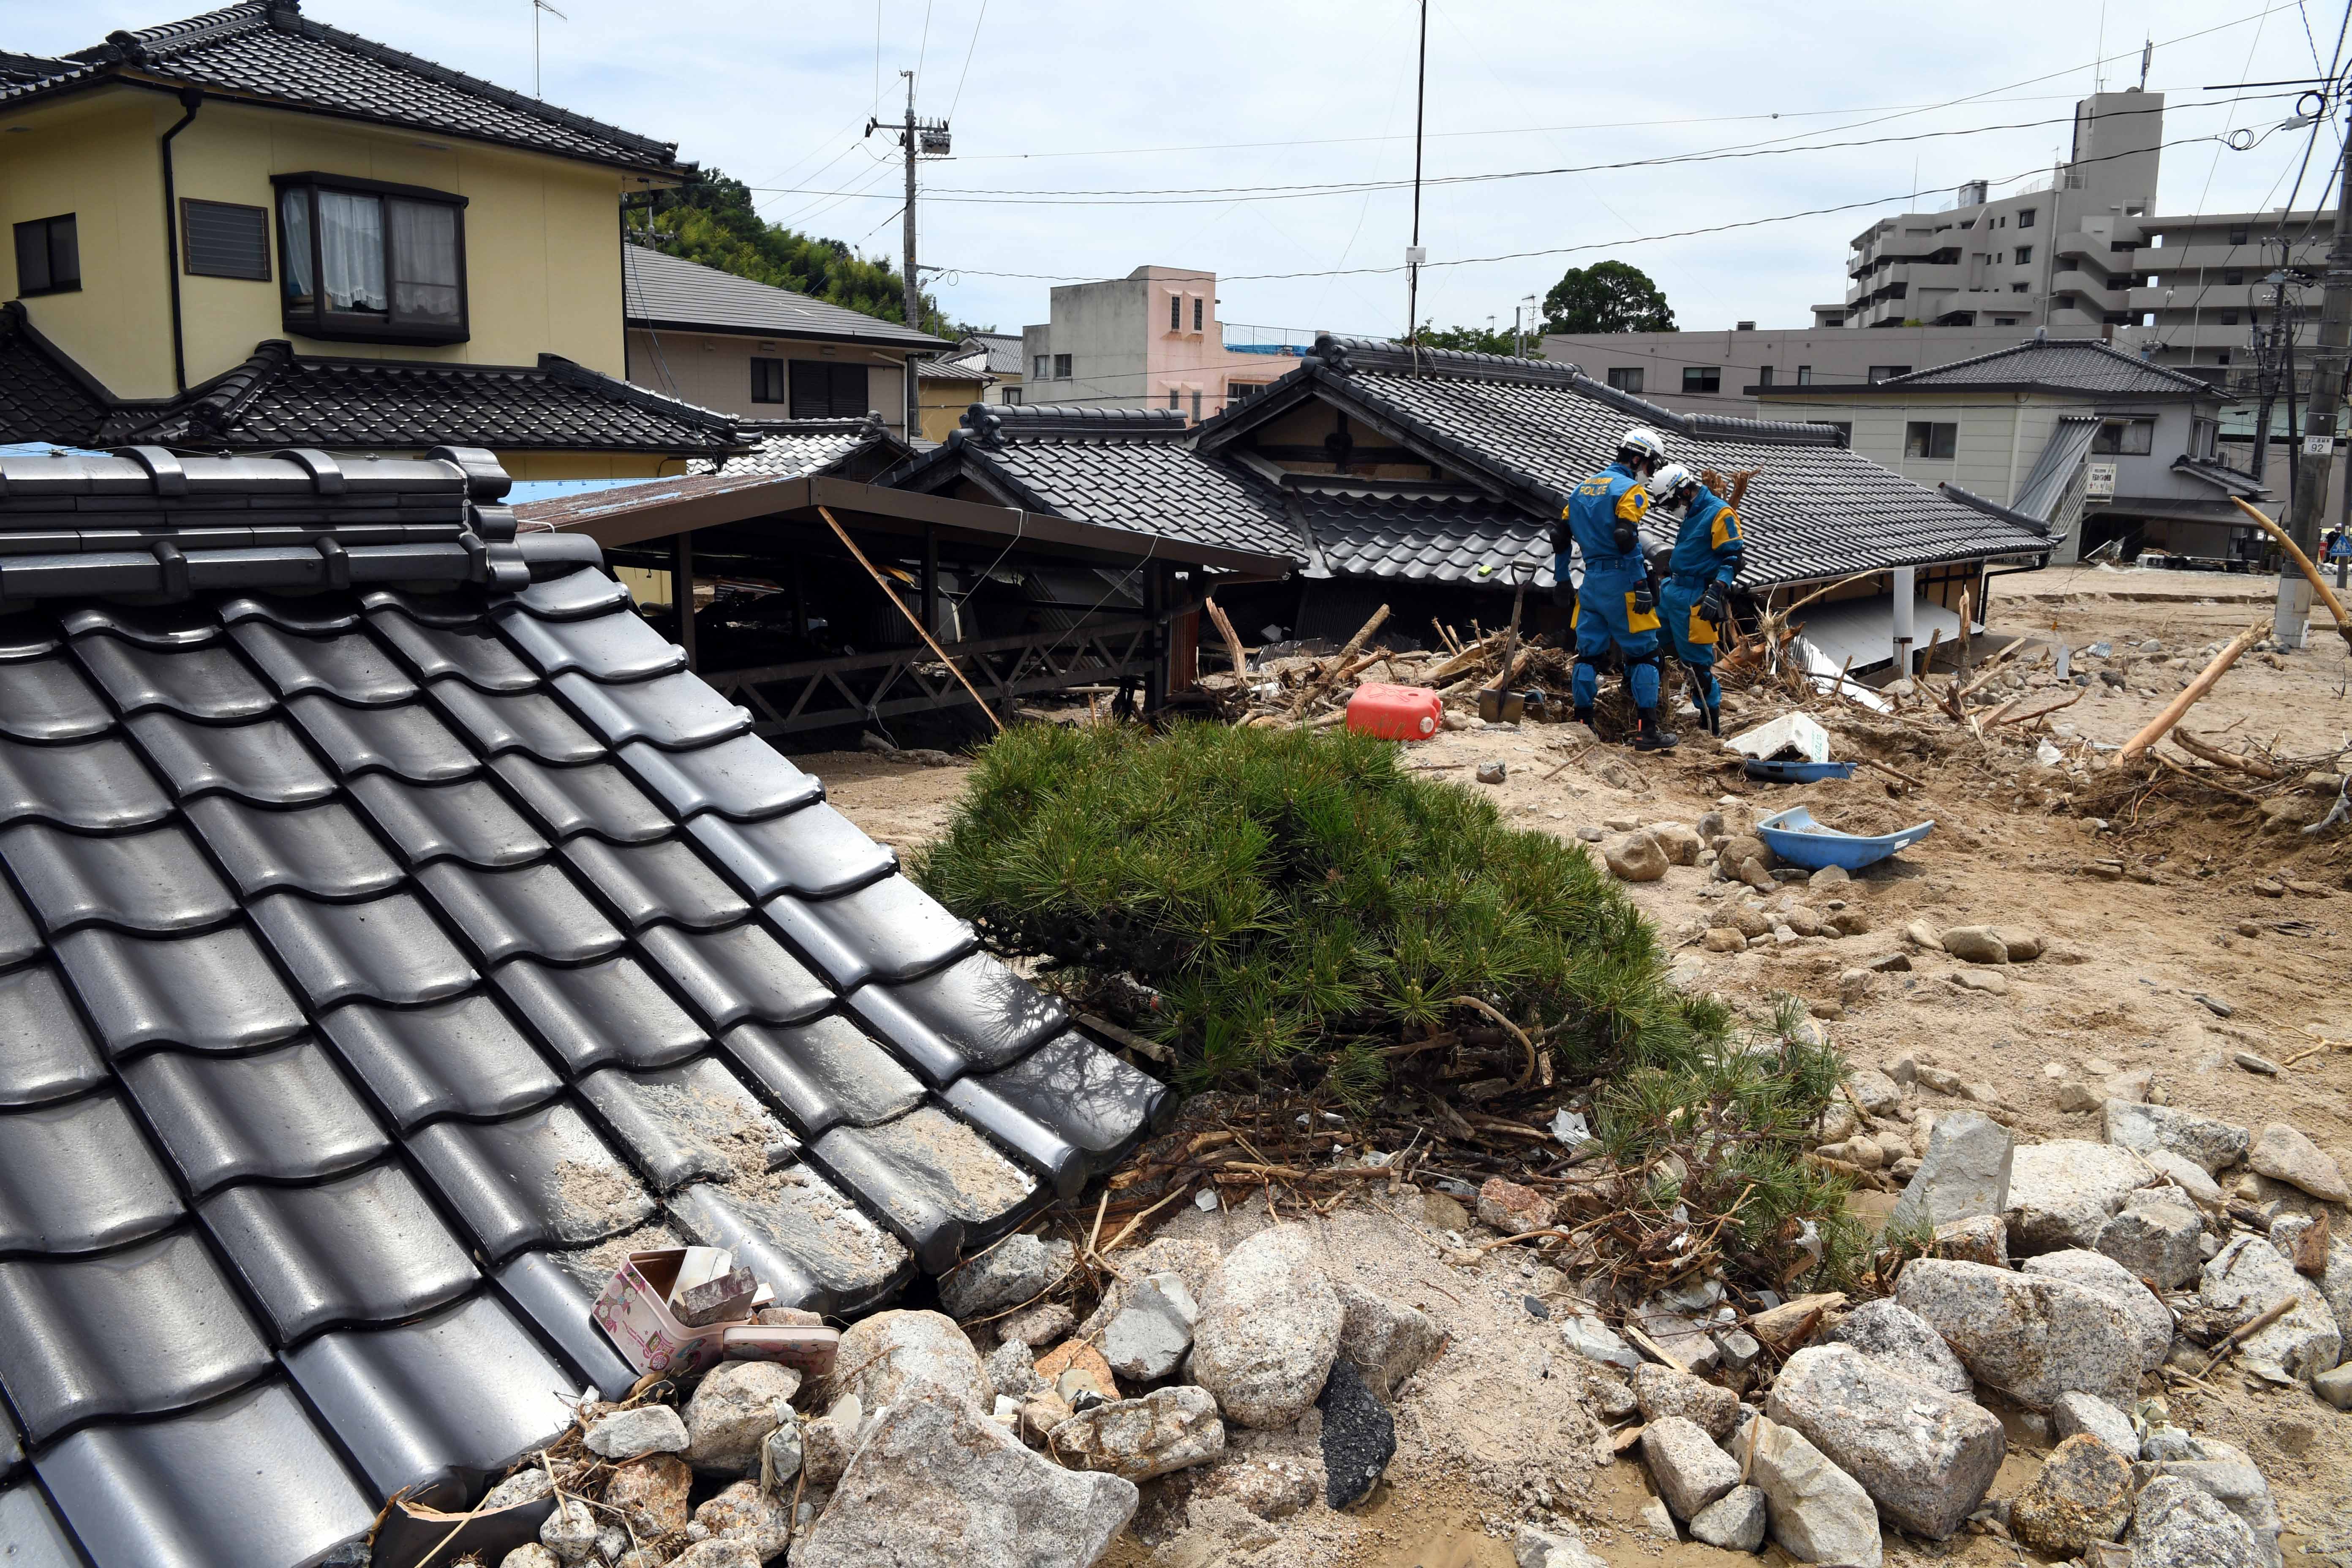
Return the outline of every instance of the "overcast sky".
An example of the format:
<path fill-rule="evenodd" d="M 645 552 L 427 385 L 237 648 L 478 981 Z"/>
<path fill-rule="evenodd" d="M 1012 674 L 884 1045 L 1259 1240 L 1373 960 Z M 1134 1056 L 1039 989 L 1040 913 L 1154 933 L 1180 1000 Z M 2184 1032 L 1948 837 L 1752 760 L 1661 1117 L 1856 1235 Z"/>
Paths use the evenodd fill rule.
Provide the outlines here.
<path fill-rule="evenodd" d="M 556 0 L 568 20 L 543 19 L 543 97 L 578 111 L 680 144 L 680 154 L 753 184 L 771 218 L 896 258 L 899 180 L 895 144 L 860 137 L 868 115 L 903 110 L 902 69 L 917 69 L 917 112 L 953 118 L 954 158 L 923 165 L 922 259 L 956 269 L 932 286 L 950 316 L 1009 331 L 1045 318 L 1048 279 L 1121 276 L 1143 262 L 1215 269 L 1225 321 L 1389 334 L 1403 330 L 1411 194 L 1402 187 L 1259 200 L 1239 188 L 1411 180 L 1417 10 L 1413 0 L 1201 0 L 1184 5 L 1085 0 Z M 2335 53 L 2343 11 L 2263 0 L 1976 0 L 1968 6 L 1825 0 L 1796 5 L 1430 0 L 1424 174 L 1435 179 L 1630 162 L 1741 147 L 1904 137 L 1872 146 L 1433 185 L 1423 192 L 1421 314 L 1441 325 L 1508 323 L 1520 298 L 1547 291 L 1565 268 L 1615 256 L 1660 281 L 1685 329 L 1806 325 L 1811 303 L 1842 298 L 1845 243 L 1879 216 L 1945 203 L 1959 181 L 2046 174 L 2101 53 L 2111 89 L 2137 82 L 2142 38 L 2157 41 L 2147 84 L 2169 97 L 2165 150 L 2159 205 L 2167 212 L 2273 207 L 2285 200 L 2310 133 L 2278 131 L 2247 152 L 2222 151 L 2213 138 L 2234 128 L 2270 132 L 2293 113 L 2294 89 L 2213 92 L 2212 85 L 2316 76 Z M 308 15 L 527 91 L 533 79 L 530 0 L 305 0 Z M 0 48 L 54 53 L 186 14 L 163 0 L 4 0 Z M 1684 239 L 1642 237 L 1831 207 L 1848 209 Z M 2303 184 L 2308 206 L 2336 155 L 2335 132 L 2324 132 Z"/>

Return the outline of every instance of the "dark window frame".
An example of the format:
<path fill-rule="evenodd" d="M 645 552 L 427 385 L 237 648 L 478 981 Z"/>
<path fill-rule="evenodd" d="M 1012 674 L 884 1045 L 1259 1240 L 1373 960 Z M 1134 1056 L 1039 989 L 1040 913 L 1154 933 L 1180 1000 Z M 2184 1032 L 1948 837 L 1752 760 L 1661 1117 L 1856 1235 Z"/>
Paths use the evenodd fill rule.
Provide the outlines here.
<path fill-rule="evenodd" d="M 2013 247 L 2012 258 L 2012 265 L 2022 266 L 2032 264 L 2033 247 L 2030 245 Z"/>
<path fill-rule="evenodd" d="M 790 404 L 788 362 L 780 356 L 756 356 L 750 357 L 751 401 L 755 404 Z"/>
<path fill-rule="evenodd" d="M 1812 384 L 1812 366 L 1809 364 L 1801 364 L 1796 367 L 1796 384 L 1802 386 Z"/>
<path fill-rule="evenodd" d="M 68 212 L 15 224 L 13 233 L 17 269 L 17 295 L 21 298 L 79 291 L 82 287 L 82 272 L 79 262 L 78 213 Z M 29 232 L 37 231 L 44 272 L 47 280 L 38 286 L 26 287 L 24 258 Z M 60 225 L 69 238 L 73 276 L 66 281 L 57 280 L 58 260 L 57 235 Z"/>
<path fill-rule="evenodd" d="M 1874 384 L 1911 374 L 1914 367 L 1907 364 L 1900 364 L 1869 365 L 1866 377 L 1868 384 Z"/>
<path fill-rule="evenodd" d="M 1906 420 L 1905 455 L 1906 460 L 1937 461 L 1955 460 L 1957 452 L 1958 422 Z"/>
<path fill-rule="evenodd" d="M 2095 436 L 2090 447 L 2091 454 L 2103 456 L 2152 456 L 2156 419 L 2121 417 L 2105 420 Z"/>
<path fill-rule="evenodd" d="M 232 203 L 183 196 L 180 200 L 181 247 L 184 273 L 191 276 L 267 282 L 274 280 L 270 235 L 271 209 L 251 204 Z M 193 221 L 200 209 L 253 215 L 259 224 L 258 270 L 228 270 L 199 266 Z"/>
<path fill-rule="evenodd" d="M 1174 333 L 1181 331 L 1181 316 L 1182 298 L 1181 294 L 1171 293 L 1170 298 L 1171 309 L 1171 320 L 1169 331 Z"/>
<path fill-rule="evenodd" d="M 1721 366 L 1685 365 L 1683 369 L 1681 392 L 1685 395 L 1703 395 L 1721 392 Z"/>
<path fill-rule="evenodd" d="M 1758 386 L 1762 387 L 1772 387 L 1775 384 L 1776 367 L 1769 364 L 1760 367 L 1758 373 Z"/>
<path fill-rule="evenodd" d="M 1606 383 L 1611 388 L 1636 395 L 1643 393 L 1645 378 L 1645 366 L 1612 366 L 1606 370 Z"/>
<path fill-rule="evenodd" d="M 465 215 L 469 197 L 430 188 L 310 171 L 272 176 L 274 217 L 281 258 L 289 252 L 283 204 L 290 189 L 309 192 L 309 272 L 314 289 L 310 304 L 299 305 L 280 295 L 283 323 L 288 332 L 320 341 L 448 344 L 470 341 L 470 299 Z M 322 190 L 442 205 L 452 210 L 457 308 L 456 322 L 399 321 L 393 315 L 393 224 L 383 224 L 388 310 L 381 319 L 372 313 L 331 310 L 324 302 L 322 227 L 319 216 L 319 195 Z M 295 269 L 281 265 L 280 270 L 290 282 Z"/>
<path fill-rule="evenodd" d="M 1065 353 L 1053 354 L 1054 367 L 1053 380 L 1068 380 L 1073 378 L 1072 355 Z"/>
<path fill-rule="evenodd" d="M 2021 229 L 2034 227 L 2039 208 L 2022 208 L 2018 211 L 2016 226 Z"/>
<path fill-rule="evenodd" d="M 1195 296 L 1192 300 L 1192 331 L 1196 333 L 1204 332 L 1205 298 Z"/>
<path fill-rule="evenodd" d="M 795 418 L 862 418 L 872 410 L 870 364 L 822 359 L 793 359 L 788 362 L 789 417 Z M 824 372 L 826 384 L 821 396 L 810 383 L 817 372 Z M 856 393 L 845 392 L 841 384 L 850 371 L 855 373 Z"/>

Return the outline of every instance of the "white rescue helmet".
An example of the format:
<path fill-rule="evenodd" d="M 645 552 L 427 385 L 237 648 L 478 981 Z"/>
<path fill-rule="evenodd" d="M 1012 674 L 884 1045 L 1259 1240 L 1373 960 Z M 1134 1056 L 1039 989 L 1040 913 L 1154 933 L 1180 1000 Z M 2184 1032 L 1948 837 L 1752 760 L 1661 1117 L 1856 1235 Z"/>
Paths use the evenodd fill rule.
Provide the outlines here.
<path fill-rule="evenodd" d="M 1663 462 L 1665 457 L 1665 448 L 1662 438 L 1651 427 L 1636 426 L 1625 432 L 1619 442 L 1618 452 L 1621 458 L 1630 455 L 1637 460 L 1646 460 L 1654 464 Z"/>
<path fill-rule="evenodd" d="M 1670 501 L 1687 487 L 1695 487 L 1698 481 L 1686 467 L 1678 463 L 1667 463 L 1646 479 L 1646 489 L 1654 500 Z"/>

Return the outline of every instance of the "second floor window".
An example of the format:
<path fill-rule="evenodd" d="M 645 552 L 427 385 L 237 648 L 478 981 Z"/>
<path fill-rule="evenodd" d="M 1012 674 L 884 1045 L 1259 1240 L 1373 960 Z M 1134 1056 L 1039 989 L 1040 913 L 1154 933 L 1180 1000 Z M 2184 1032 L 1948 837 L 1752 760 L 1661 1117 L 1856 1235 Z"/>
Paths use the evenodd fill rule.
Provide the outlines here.
<path fill-rule="evenodd" d="M 1685 394 L 1711 394 L 1719 392 L 1721 381 L 1720 366 L 1684 366 L 1682 390 Z"/>
<path fill-rule="evenodd" d="M 1812 367 L 1808 364 L 1800 364 L 1796 370 L 1796 384 L 1801 385 L 1809 385 L 1812 384 Z"/>
<path fill-rule="evenodd" d="M 2038 209 L 2027 208 L 2020 210 L 2017 216 L 2017 227 L 2021 228 L 2029 228 L 2034 226 Z"/>
<path fill-rule="evenodd" d="M 1950 459 L 1956 455 L 1957 423 L 1912 421 L 1906 424 L 1906 458 L 1919 459 Z"/>
<path fill-rule="evenodd" d="M 2032 258 L 2032 247 L 2029 246 L 2015 247 L 2013 252 L 2013 262 L 2017 265 L 2026 265 L 2031 263 Z"/>
<path fill-rule="evenodd" d="M 1170 304 L 1170 331 L 1174 332 L 1181 330 L 1181 297 L 1171 295 Z"/>
<path fill-rule="evenodd" d="M 1003 403 L 1006 405 L 1019 406 L 1023 403 L 1023 389 L 1018 386 L 1007 386 L 1003 391 Z"/>
<path fill-rule="evenodd" d="M 1606 373 L 1607 384 L 1612 388 L 1633 394 L 1643 393 L 1644 384 L 1644 369 L 1638 366 L 1610 367 Z"/>
<path fill-rule="evenodd" d="M 824 361 L 797 360 L 790 362 L 789 416 L 794 419 L 824 418 L 863 418 L 873 406 L 868 395 L 868 367 L 862 364 L 835 363 Z"/>
<path fill-rule="evenodd" d="M 1775 384 L 1775 366 L 1767 365 L 1759 368 L 1758 384 L 1759 387 L 1769 387 Z"/>
<path fill-rule="evenodd" d="M 1072 378 L 1072 356 L 1068 354 L 1055 354 L 1053 358 L 1053 374 L 1055 379 L 1066 380 Z"/>
<path fill-rule="evenodd" d="M 2106 420 L 2094 437 L 2090 449 L 2094 454 L 2111 455 L 2147 455 L 2152 452 L 2155 421 L 2150 419 Z"/>
<path fill-rule="evenodd" d="M 782 358 L 754 357 L 750 360 L 751 374 L 751 398 L 753 403 L 783 403 L 788 401 L 786 362 Z"/>
<path fill-rule="evenodd" d="M 1913 367 L 1907 364 L 1900 365 L 1873 365 L 1868 368 L 1867 378 L 1870 383 L 1874 384 L 1910 374 Z"/>
<path fill-rule="evenodd" d="M 279 246 L 286 328 L 291 332 L 327 340 L 455 342 L 467 338 L 463 231 L 464 197 L 418 188 L 318 175 L 278 177 Z"/>
<path fill-rule="evenodd" d="M 1041 381 L 1051 379 L 1051 357 L 1044 354 L 1034 355 L 1032 379 Z"/>
<path fill-rule="evenodd" d="M 14 225 L 14 236 L 17 274 L 17 294 L 24 296 L 76 290 L 81 287 L 76 216 L 69 214 Z"/>
<path fill-rule="evenodd" d="M 1204 331 L 1204 300 L 1196 297 L 1192 301 L 1192 327 L 1193 331 L 1198 332 Z"/>

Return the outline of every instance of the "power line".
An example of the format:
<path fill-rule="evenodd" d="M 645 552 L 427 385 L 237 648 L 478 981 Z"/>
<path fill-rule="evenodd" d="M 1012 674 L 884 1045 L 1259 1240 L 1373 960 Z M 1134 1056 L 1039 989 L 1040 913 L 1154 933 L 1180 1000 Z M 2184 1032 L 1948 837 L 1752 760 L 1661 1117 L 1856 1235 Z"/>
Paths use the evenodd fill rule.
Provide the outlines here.
<path fill-rule="evenodd" d="M 1202 205 L 1221 202 L 1306 199 L 1415 187 L 1412 179 L 1216 187 L 1117 188 L 1091 189 L 935 187 L 926 193 L 931 199 L 998 205 Z M 1428 177 L 1421 183 L 1431 186 L 1486 184 L 1525 179 L 1851 149 L 2073 124 L 2073 116 L 1793 146 L 1740 146 L 1606 163 Z M 2116 110 L 2102 119 L 2166 113 L 2163 108 Z M 847 193 L 794 187 L 769 187 L 799 194 L 835 195 Z M 2232 106 L 2219 101 L 2172 106 L 2179 110 Z M 2043 172 L 2039 168 L 1989 184 L 2006 184 Z"/>
<path fill-rule="evenodd" d="M 952 96 L 948 119 L 952 122 L 969 71 L 984 19 L 987 6 L 987 0 L 982 0 L 964 63 L 959 76 L 956 88 Z"/>
<path fill-rule="evenodd" d="M 1885 196 L 1763 217 L 1665 233 L 1644 234 L 1620 240 L 1428 262 L 1427 267 L 1464 266 L 1568 254 L 1626 245 L 1709 235 L 1910 201 L 1915 194 L 1907 190 Z M 1284 280 L 1318 277 L 1386 275 L 1402 270 L 1402 267 L 1368 267 L 1364 268 L 1259 274 L 1219 274 L 1219 283 L 1233 281 Z M 1097 280 L 1089 275 L 1045 275 L 949 266 L 944 271 L 975 276 L 1054 282 L 1079 282 Z M 2073 168 L 2141 153 L 2134 152 L 2074 161 Z M 2208 136 L 2190 136 L 2161 143 L 2158 150 L 2208 141 Z M 2006 184 L 2047 172 L 2041 165 L 1990 184 Z"/>

